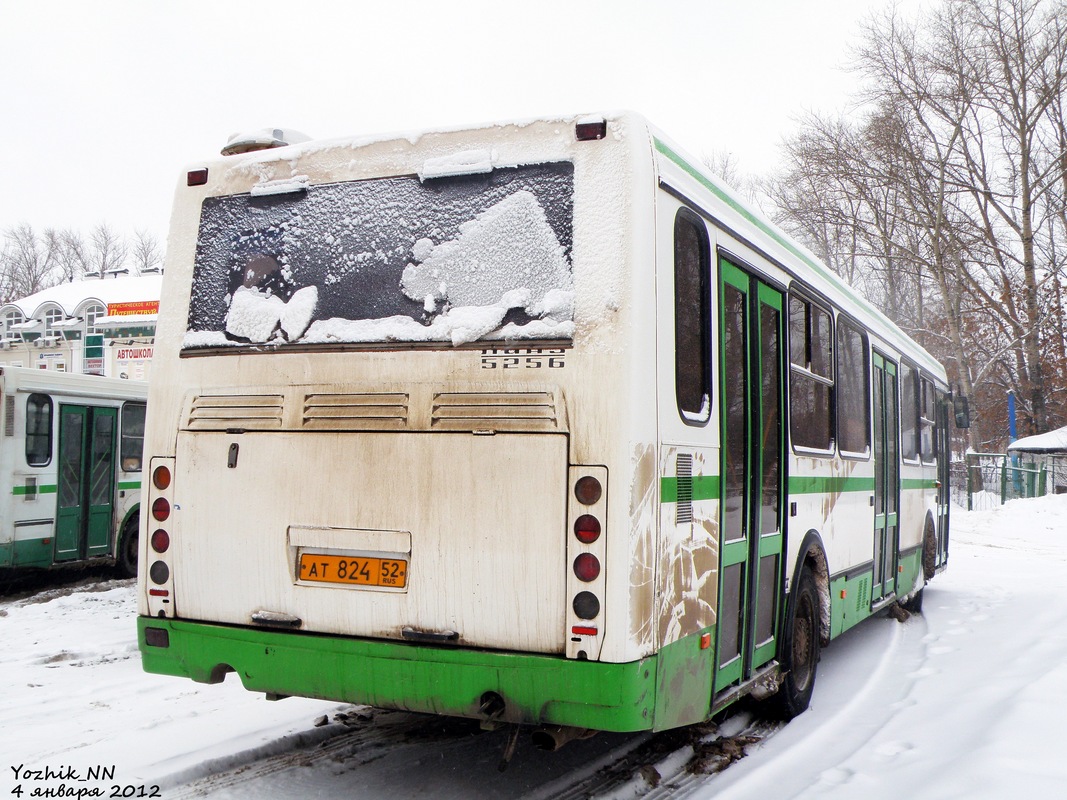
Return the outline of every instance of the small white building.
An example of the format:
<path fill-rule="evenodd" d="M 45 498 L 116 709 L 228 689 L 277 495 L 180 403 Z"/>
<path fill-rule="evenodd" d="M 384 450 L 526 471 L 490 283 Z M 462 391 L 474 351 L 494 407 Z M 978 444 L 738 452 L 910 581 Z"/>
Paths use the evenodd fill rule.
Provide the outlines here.
<path fill-rule="evenodd" d="M 68 282 L 0 306 L 0 365 L 16 366 L 144 380 L 148 377 L 153 350 L 162 276 L 156 273 L 137 276 L 119 275 Z"/>

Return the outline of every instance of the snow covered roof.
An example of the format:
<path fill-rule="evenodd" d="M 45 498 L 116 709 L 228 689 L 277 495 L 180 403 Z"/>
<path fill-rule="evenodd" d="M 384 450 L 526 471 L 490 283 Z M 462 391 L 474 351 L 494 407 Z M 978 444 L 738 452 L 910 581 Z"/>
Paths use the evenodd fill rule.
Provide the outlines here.
<path fill-rule="evenodd" d="M 157 322 L 158 314 L 126 314 L 126 315 L 105 316 L 96 319 L 94 325 L 98 328 L 116 328 L 137 326 L 150 324 L 154 325 Z"/>
<path fill-rule="evenodd" d="M 1008 450 L 1037 453 L 1067 453 L 1067 426 L 1042 434 L 1021 438 L 1009 445 Z"/>
<path fill-rule="evenodd" d="M 91 300 L 105 306 L 117 303 L 141 301 L 157 301 L 160 296 L 162 275 L 155 275 L 112 277 L 68 282 L 41 291 L 22 299 L 13 301 L 0 308 L 1 313 L 17 308 L 27 318 L 35 317 L 42 306 L 53 303 L 61 307 L 68 317 L 76 316 L 75 311 Z"/>

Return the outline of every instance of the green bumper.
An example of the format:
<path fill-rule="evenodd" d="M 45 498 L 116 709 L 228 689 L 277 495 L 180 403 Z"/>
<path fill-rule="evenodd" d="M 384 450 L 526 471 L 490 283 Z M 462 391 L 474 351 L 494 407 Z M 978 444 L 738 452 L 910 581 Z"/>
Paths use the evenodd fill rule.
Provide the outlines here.
<path fill-rule="evenodd" d="M 504 699 L 507 708 L 499 720 L 527 724 L 553 724 L 612 731 L 634 731 L 652 728 L 655 709 L 656 657 L 623 664 L 568 660 L 560 657 L 441 647 L 140 617 L 138 621 L 138 637 L 144 671 L 212 683 L 221 681 L 229 670 L 235 671 L 248 691 L 309 697 L 420 712 L 475 718 L 484 716 L 479 710 L 485 694 L 492 691 Z M 154 629 L 151 645 L 146 638 L 146 629 Z"/>

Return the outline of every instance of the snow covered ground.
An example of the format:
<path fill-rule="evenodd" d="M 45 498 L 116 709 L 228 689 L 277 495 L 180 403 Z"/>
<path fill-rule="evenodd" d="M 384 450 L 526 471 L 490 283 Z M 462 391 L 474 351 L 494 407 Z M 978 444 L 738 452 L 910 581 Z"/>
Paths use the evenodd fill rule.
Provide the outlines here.
<path fill-rule="evenodd" d="M 505 732 L 481 733 L 471 723 L 381 712 L 304 699 L 272 702 L 244 691 L 232 675 L 223 685 L 203 686 L 141 672 L 134 636 L 134 588 L 129 581 L 88 582 L 19 599 L 0 598 L 0 670 L 7 688 L 0 700 L 0 796 L 294 798 L 538 797 L 581 796 L 574 782 L 628 760 L 630 778 L 605 791 L 609 797 L 667 796 L 738 798 L 982 798 L 1062 796 L 1067 780 L 1065 721 L 1067 694 L 1067 495 L 1012 502 L 993 511 L 954 513 L 949 570 L 927 586 L 924 613 L 902 623 L 883 617 L 859 626 L 824 650 L 811 710 L 746 751 L 749 755 L 716 776 L 674 776 L 693 752 L 683 741 L 666 753 L 651 736 L 601 735 L 551 754 L 536 751 L 523 739 L 508 771 L 497 772 Z"/>

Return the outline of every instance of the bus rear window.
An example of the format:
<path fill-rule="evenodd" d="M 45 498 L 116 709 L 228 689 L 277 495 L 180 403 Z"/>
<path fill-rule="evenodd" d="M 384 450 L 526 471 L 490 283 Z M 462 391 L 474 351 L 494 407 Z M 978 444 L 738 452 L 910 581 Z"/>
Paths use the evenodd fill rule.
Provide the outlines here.
<path fill-rule="evenodd" d="M 421 180 L 412 176 L 307 186 L 295 181 L 281 192 L 208 198 L 202 207 L 185 349 L 298 344 L 443 342 L 457 345 L 476 340 L 557 340 L 573 338 L 573 285 L 571 272 L 573 165 L 563 162 L 496 169 L 489 174 Z"/>

